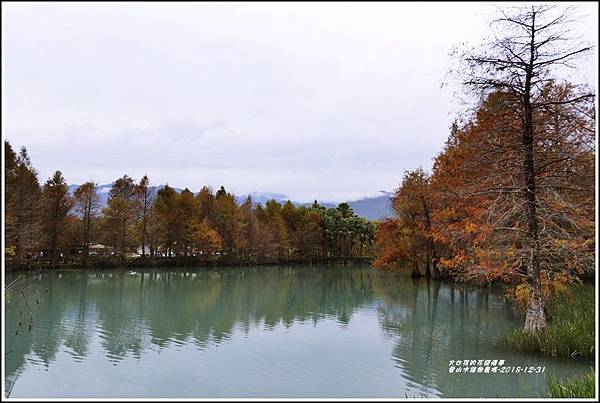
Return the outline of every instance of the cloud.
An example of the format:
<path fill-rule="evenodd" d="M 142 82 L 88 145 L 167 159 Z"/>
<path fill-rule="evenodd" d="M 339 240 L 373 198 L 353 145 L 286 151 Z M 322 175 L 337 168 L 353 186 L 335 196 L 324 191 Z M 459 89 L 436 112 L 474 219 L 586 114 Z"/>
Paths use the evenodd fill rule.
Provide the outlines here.
<path fill-rule="evenodd" d="M 491 7 L 464 3 L 444 4 L 273 4 L 31 4 L 3 4 L 2 20 L 4 61 L 3 99 L 4 135 L 17 147 L 26 145 L 43 179 L 59 168 L 72 184 L 92 178 L 105 184 L 126 173 L 136 177 L 147 173 L 153 182 L 198 189 L 205 184 L 226 186 L 239 192 L 270 191 L 284 193 L 297 200 L 337 200 L 395 189 L 404 171 L 419 166 L 427 168 L 447 137 L 453 101 L 451 91 L 439 91 L 448 63 L 448 51 L 456 42 L 482 38 Z M 584 26 L 590 38 L 598 29 L 593 6 L 588 6 L 590 17 Z"/>

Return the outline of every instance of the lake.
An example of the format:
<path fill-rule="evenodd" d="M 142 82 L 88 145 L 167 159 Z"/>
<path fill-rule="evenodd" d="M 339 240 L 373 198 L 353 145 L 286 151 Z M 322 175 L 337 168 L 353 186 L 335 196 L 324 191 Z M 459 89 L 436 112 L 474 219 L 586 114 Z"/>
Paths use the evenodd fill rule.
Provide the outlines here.
<path fill-rule="evenodd" d="M 212 269 L 165 269 L 85 271 L 75 270 L 30 275 L 22 285 L 31 309 L 30 315 L 20 294 L 7 293 L 5 326 L 6 332 L 5 390 L 10 397 L 318 397 L 544 397 L 549 373 L 561 378 L 586 373 L 590 363 L 534 357 L 506 351 L 501 338 L 510 329 L 522 326 L 524 320 L 503 297 L 501 292 L 379 273 L 369 267 L 302 266 L 272 267 L 235 267 Z M 450 360 L 505 360 L 504 366 L 545 367 L 542 373 L 450 373 Z M 34 319 L 30 333 L 28 327 L 30 319 Z"/>

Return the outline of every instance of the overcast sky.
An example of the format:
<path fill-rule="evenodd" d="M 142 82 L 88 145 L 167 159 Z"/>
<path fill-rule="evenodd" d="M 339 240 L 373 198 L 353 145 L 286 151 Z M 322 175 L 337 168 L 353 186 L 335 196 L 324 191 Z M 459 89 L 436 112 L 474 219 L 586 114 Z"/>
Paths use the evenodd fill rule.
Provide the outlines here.
<path fill-rule="evenodd" d="M 2 4 L 3 79 L 3 134 L 15 148 L 26 146 L 43 182 L 56 168 L 61 170 L 70 184 L 92 179 L 103 185 L 126 173 L 137 179 L 146 172 L 154 184 L 167 183 L 197 191 L 203 185 L 221 186 L 240 194 L 253 191 L 281 192 L 296 200 L 349 200 L 396 188 L 405 170 L 421 166 L 429 170 L 433 157 L 441 150 L 458 105 L 452 98 L 452 91 L 439 89 L 449 65 L 448 51 L 460 41 L 479 42 L 486 34 L 494 6 L 465 3 L 293 4 L 6 4 Z M 587 16 L 580 25 L 583 35 L 591 41 L 597 36 L 597 4 L 581 5 L 577 12 Z M 595 57 L 588 59 L 581 73 L 594 84 Z"/>

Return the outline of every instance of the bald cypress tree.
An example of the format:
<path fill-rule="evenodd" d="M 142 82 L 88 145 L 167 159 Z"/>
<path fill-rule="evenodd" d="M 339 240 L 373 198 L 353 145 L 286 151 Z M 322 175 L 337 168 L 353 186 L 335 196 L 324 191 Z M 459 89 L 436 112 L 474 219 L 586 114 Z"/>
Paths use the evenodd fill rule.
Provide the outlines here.
<path fill-rule="evenodd" d="M 493 184 L 488 191 L 494 192 L 503 197 L 507 194 L 514 195 L 519 200 L 518 221 L 524 223 L 524 227 L 512 229 L 522 238 L 522 249 L 528 289 L 528 298 L 525 325 L 525 331 L 538 332 L 546 327 L 541 277 L 541 261 L 545 259 L 543 245 L 542 235 L 544 210 L 551 213 L 554 208 L 550 204 L 542 205 L 542 194 L 551 190 L 552 184 L 539 182 L 547 176 L 543 168 L 547 168 L 540 159 L 540 152 L 545 146 L 544 139 L 541 135 L 547 123 L 544 112 L 551 112 L 557 106 L 577 105 L 589 101 L 594 95 L 583 86 L 572 86 L 569 95 L 560 99 L 544 96 L 549 84 L 560 83 L 558 71 L 573 68 L 577 58 L 591 51 L 591 46 L 578 42 L 571 34 L 573 10 L 555 5 L 535 4 L 499 10 L 499 17 L 491 23 L 492 36 L 478 48 L 468 48 L 456 54 L 461 63 L 457 73 L 466 88 L 482 100 L 494 93 L 502 93 L 505 100 L 504 113 L 514 117 L 517 124 L 496 128 L 507 139 L 514 134 L 516 140 L 495 144 L 502 153 L 507 166 L 512 167 L 507 171 L 497 173 L 505 178 L 509 175 L 513 180 L 510 187 L 500 187 Z M 561 141 L 570 141 L 567 137 Z"/>
<path fill-rule="evenodd" d="M 41 191 L 37 173 L 32 166 L 26 148 L 22 147 L 18 156 L 13 150 L 9 143 L 5 141 L 5 234 L 7 257 L 7 265 L 16 269 L 22 268 L 26 258 L 36 251 L 40 245 L 40 205 Z"/>
<path fill-rule="evenodd" d="M 47 248 L 49 254 L 51 267 L 55 268 L 57 267 L 65 229 L 67 222 L 67 217 L 74 204 L 73 199 L 69 193 L 67 185 L 61 171 L 56 171 L 54 175 L 45 182 L 42 192 L 42 226 Z"/>

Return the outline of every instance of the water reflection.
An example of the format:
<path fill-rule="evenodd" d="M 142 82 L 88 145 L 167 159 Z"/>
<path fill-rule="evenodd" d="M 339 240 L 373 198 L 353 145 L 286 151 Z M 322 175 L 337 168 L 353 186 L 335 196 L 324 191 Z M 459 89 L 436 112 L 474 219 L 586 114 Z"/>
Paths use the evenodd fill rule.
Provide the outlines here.
<path fill-rule="evenodd" d="M 586 371 L 590 366 L 580 362 L 550 360 L 542 357 L 532 357 L 505 350 L 501 335 L 512 328 L 521 324 L 523 319 L 518 316 L 510 305 L 496 293 L 448 284 L 418 280 L 390 283 L 375 277 L 374 288 L 378 294 L 386 295 L 386 303 L 379 306 L 380 322 L 386 336 L 394 339 L 395 345 L 392 353 L 398 367 L 403 368 L 405 377 L 415 383 L 431 389 L 446 397 L 461 397 L 465 396 L 480 397 L 544 396 L 547 386 L 547 377 L 519 374 L 453 374 L 448 372 L 449 360 L 504 359 L 508 365 L 527 366 L 548 366 L 548 371 L 560 376 Z"/>
<path fill-rule="evenodd" d="M 39 369 L 43 368 L 52 376 L 60 370 L 62 378 L 71 376 L 79 382 L 70 390 L 77 396 L 197 396 L 336 396 L 340 397 L 469 396 L 534 396 L 545 392 L 546 376 L 522 375 L 461 375 L 448 373 L 448 361 L 454 359 L 501 358 L 514 365 L 543 364 L 560 377 L 586 371 L 588 365 L 528 358 L 504 351 L 500 341 L 504 332 L 521 321 L 497 293 L 435 282 L 381 275 L 366 267 L 233 267 L 211 271 L 73 271 L 38 275 L 28 280 L 28 295 L 42 294 L 40 304 L 32 304 L 34 323 L 31 333 L 23 330 L 14 335 L 23 305 L 21 298 L 8 295 L 6 307 L 6 391 L 14 396 L 65 396 L 69 391 L 53 389 L 40 383 Z M 131 380 L 117 385 L 99 382 L 97 376 L 118 376 L 121 370 Z M 201 380 L 180 376 L 166 383 L 170 372 L 185 374 L 201 374 Z M 166 381 L 148 384 L 152 376 Z M 312 385 L 309 389 L 301 380 Z"/>

